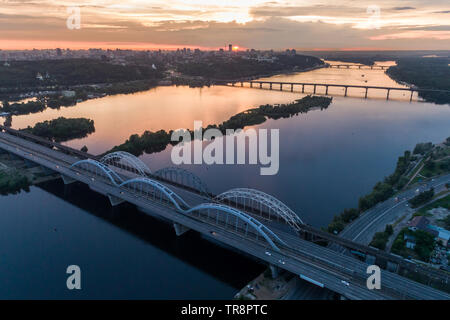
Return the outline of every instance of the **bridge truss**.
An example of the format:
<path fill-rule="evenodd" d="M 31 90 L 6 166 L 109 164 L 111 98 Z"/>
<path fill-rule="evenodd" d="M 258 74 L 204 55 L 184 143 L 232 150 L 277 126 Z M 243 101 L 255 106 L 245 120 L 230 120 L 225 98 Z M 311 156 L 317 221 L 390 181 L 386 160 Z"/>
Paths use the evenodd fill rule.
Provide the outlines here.
<path fill-rule="evenodd" d="M 145 177 L 152 173 L 151 171 L 145 163 L 137 157 L 127 152 L 121 151 L 117 151 L 119 152 L 115 152 L 107 154 L 100 159 L 100 162 L 107 165 L 111 165 L 118 168 L 134 173 L 140 176 Z"/>
<path fill-rule="evenodd" d="M 247 238 L 253 238 L 258 241 L 262 237 L 274 250 L 279 251 L 279 249 L 276 243 L 286 245 L 279 237 L 263 224 L 247 214 L 239 210 L 225 205 L 213 203 L 203 203 L 184 212 L 186 213 L 195 216 L 211 224 L 220 226 L 226 230 L 234 232 L 246 237 Z"/>
<path fill-rule="evenodd" d="M 224 201 L 232 205 L 234 204 L 236 208 L 241 207 L 245 210 L 250 209 L 252 213 L 254 213 L 267 220 L 277 219 L 278 221 L 281 219 L 294 229 L 298 233 L 301 229 L 301 225 L 304 224 L 300 217 L 281 201 L 272 196 L 258 190 L 246 188 L 235 188 L 218 195 L 215 200 L 220 201 Z"/>
<path fill-rule="evenodd" d="M 110 181 L 117 186 L 121 184 L 123 180 L 116 172 L 111 169 L 106 165 L 102 163 L 92 159 L 85 159 L 74 163 L 69 167 L 73 168 L 77 168 L 87 172 L 97 177 L 105 178 Z"/>
<path fill-rule="evenodd" d="M 168 167 L 155 171 L 154 175 L 168 181 L 185 186 L 186 186 L 198 191 L 201 194 L 210 198 L 209 190 L 207 186 L 198 176 L 191 172 L 187 170 L 181 168 L 175 167 Z"/>

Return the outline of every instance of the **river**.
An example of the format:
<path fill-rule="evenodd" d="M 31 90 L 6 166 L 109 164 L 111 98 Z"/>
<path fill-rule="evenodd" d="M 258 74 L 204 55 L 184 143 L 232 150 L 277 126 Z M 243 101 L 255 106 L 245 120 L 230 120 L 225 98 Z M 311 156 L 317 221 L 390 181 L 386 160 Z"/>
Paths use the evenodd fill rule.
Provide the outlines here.
<path fill-rule="evenodd" d="M 177 239 L 169 226 L 141 214 L 128 207 L 111 210 L 105 199 L 82 187 L 66 190 L 58 181 L 31 188 L 31 192 L 0 198 L 0 237 L 0 298 L 36 297 L 43 298 L 228 298 L 264 268 L 249 259 L 219 247 L 194 234 Z M 370 99 L 361 99 L 362 93 L 355 89 L 345 99 L 338 90 L 329 109 L 315 110 L 286 119 L 270 120 L 254 128 L 280 129 L 280 170 L 276 176 L 259 176 L 259 166 L 243 165 L 185 166 L 203 179 L 216 194 L 234 187 L 255 188 L 276 196 L 299 214 L 304 221 L 318 227 L 324 226 L 344 208 L 356 206 L 359 197 L 369 192 L 375 183 L 394 171 L 397 157 L 419 142 L 431 141 L 437 144 L 450 135 L 450 109 L 448 105 L 438 105 L 417 101 L 409 102 L 409 93 L 393 93 L 389 102 L 382 92 L 369 92 Z M 94 120 L 96 131 L 88 137 L 67 142 L 72 147 L 79 148 L 86 145 L 92 154 L 102 153 L 123 142 L 132 134 L 165 129 L 192 128 L 194 120 L 202 120 L 204 124 L 218 124 L 237 113 L 263 104 L 284 103 L 303 97 L 301 93 L 217 86 L 198 88 L 168 86 L 139 93 L 104 97 L 57 110 L 48 109 L 40 113 L 13 117 L 12 126 L 17 129 L 59 117 L 86 117 Z M 270 77 L 275 81 L 353 84 L 404 87 L 389 78 L 380 70 L 336 69 L 320 69 L 308 72 Z M 69 292 L 65 286 L 65 266 L 78 263 L 84 272 L 85 285 L 80 292 Z M 140 157 L 153 170 L 172 165 L 169 146 L 161 152 Z"/>

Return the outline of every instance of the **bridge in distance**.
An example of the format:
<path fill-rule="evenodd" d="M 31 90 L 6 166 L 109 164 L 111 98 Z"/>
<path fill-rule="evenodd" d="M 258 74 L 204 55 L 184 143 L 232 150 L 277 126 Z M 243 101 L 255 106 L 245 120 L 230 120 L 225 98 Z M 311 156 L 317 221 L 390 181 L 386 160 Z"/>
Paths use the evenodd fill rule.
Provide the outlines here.
<path fill-rule="evenodd" d="M 350 299 L 450 299 L 448 293 L 414 281 L 402 276 L 405 272 L 427 278 L 429 282 L 448 288 L 448 274 L 434 269 L 422 267 L 402 258 L 316 229 L 304 223 L 299 216 L 277 199 L 260 191 L 243 188 L 233 189 L 218 195 L 211 194 L 204 183 L 197 176 L 178 168 L 167 168 L 153 172 L 137 158 L 125 152 L 110 153 L 100 158 L 56 143 L 5 127 L 0 125 L 0 149 L 11 154 L 60 174 L 66 184 L 80 182 L 88 185 L 91 189 L 108 197 L 114 206 L 127 201 L 146 213 L 173 224 L 178 236 L 189 230 L 194 230 L 234 248 L 270 265 L 273 273 L 282 268 L 320 287 L 325 287 Z M 376 260 L 382 267 L 382 290 L 369 290 L 366 285 L 368 264 L 348 253 L 353 252 Z M 347 249 L 345 253 L 318 244 L 318 242 L 336 244 Z"/>
<path fill-rule="evenodd" d="M 413 87 L 399 87 L 377 86 L 343 84 L 318 83 L 310 82 L 288 82 L 272 81 L 268 80 L 264 81 L 260 80 L 253 80 L 243 79 L 241 80 L 216 80 L 215 83 L 218 84 L 235 87 L 237 84 L 237 87 L 245 87 L 268 90 L 273 90 L 286 91 L 282 88 L 289 88 L 289 92 L 293 92 L 297 87 L 302 89 L 298 92 L 305 93 L 308 88 L 312 88 L 312 92 L 307 91 L 314 94 L 318 93 L 318 88 L 325 88 L 325 92 L 322 94 L 329 95 L 329 88 L 341 88 L 343 91 L 343 96 L 347 98 L 349 89 L 360 89 L 364 90 L 364 98 L 367 99 L 369 94 L 369 90 L 386 91 L 386 100 L 389 100 L 392 91 L 408 92 L 410 96 L 410 101 L 413 100 L 414 93 L 427 92 L 450 94 L 450 90 L 428 89 L 424 89 Z"/>

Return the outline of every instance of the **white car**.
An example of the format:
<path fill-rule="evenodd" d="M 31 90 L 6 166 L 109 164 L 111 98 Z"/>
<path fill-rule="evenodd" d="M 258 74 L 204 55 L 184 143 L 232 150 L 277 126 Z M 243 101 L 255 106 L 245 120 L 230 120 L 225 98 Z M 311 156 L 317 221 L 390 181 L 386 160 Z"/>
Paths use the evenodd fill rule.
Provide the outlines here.
<path fill-rule="evenodd" d="M 271 256 L 271 253 L 268 251 L 266 251 L 265 254 L 269 256 Z"/>
<path fill-rule="evenodd" d="M 347 286 L 351 285 L 349 283 L 349 282 L 342 280 L 341 279 L 341 283 Z"/>
<path fill-rule="evenodd" d="M 284 261 L 280 260 L 278 260 L 278 262 L 284 265 L 286 263 Z"/>

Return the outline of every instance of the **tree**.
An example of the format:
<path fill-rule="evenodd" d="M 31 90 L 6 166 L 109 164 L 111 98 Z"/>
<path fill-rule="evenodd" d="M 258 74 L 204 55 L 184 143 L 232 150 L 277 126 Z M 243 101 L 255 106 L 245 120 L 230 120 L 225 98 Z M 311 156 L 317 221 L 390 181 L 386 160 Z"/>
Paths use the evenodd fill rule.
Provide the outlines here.
<path fill-rule="evenodd" d="M 388 224 L 389 225 L 386 225 L 384 233 L 385 232 L 388 236 L 389 234 L 389 236 L 393 234 L 394 230 L 392 225 Z"/>

